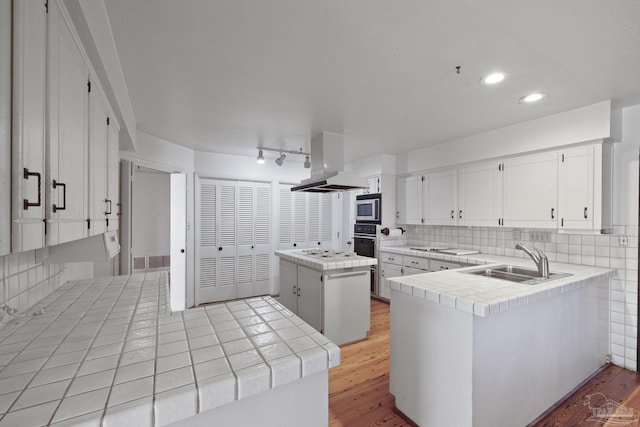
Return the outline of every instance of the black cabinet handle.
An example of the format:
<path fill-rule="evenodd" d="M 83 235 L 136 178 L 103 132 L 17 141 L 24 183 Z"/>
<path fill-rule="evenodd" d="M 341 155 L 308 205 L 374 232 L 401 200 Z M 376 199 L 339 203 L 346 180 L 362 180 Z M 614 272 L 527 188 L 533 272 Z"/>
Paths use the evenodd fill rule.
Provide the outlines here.
<path fill-rule="evenodd" d="M 221 246 L 217 249 L 220 251 L 224 250 L 223 249 Z"/>
<path fill-rule="evenodd" d="M 296 247 L 297 245 L 297 243 L 293 243 L 293 246 Z"/>
<path fill-rule="evenodd" d="M 66 184 L 53 180 L 53 188 L 62 187 L 63 191 L 63 206 L 59 207 L 55 204 L 53 204 L 53 211 L 54 213 L 60 210 L 65 210 L 66 208 Z"/>
<path fill-rule="evenodd" d="M 186 251 L 183 249 L 181 249 L 180 252 L 183 253 Z"/>
<path fill-rule="evenodd" d="M 551 208 L 551 219 L 555 219 L 555 208 Z"/>
<path fill-rule="evenodd" d="M 462 219 L 462 210 L 459 210 L 459 219 Z"/>
<path fill-rule="evenodd" d="M 23 168 L 23 178 L 28 180 L 32 176 L 37 177 L 37 193 L 38 195 L 37 202 L 34 203 L 29 201 L 28 199 L 23 199 L 23 210 L 27 210 L 31 207 L 37 207 L 41 206 L 42 199 L 41 192 L 42 194 L 41 187 L 41 173 L 37 172 L 30 172 L 27 168 Z"/>
<path fill-rule="evenodd" d="M 451 219 L 454 219 L 454 210 L 451 210 Z"/>
<path fill-rule="evenodd" d="M 588 217 L 587 213 L 588 209 L 586 206 L 584 209 L 584 219 L 587 219 Z"/>

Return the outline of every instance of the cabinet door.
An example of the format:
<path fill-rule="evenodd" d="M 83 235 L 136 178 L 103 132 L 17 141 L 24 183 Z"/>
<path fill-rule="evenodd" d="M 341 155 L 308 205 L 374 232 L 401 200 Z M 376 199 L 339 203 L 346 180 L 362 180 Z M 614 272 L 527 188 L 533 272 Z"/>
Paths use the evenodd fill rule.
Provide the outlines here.
<path fill-rule="evenodd" d="M 559 174 L 559 206 L 560 228 L 571 229 L 585 229 L 590 230 L 594 228 L 594 217 L 595 213 L 594 206 L 594 146 L 580 147 L 564 150 L 560 153 Z"/>
<path fill-rule="evenodd" d="M 499 221 L 503 216 L 503 175 L 501 163 L 497 162 L 487 162 L 459 169 L 458 182 L 458 209 L 457 216 L 459 225 L 474 226 L 499 226 Z"/>
<path fill-rule="evenodd" d="M 89 183 L 89 214 L 90 224 L 89 235 L 103 234 L 106 230 L 106 217 L 108 193 L 107 194 L 108 153 L 108 127 L 107 123 L 108 117 L 106 99 L 99 90 L 94 90 L 89 97 L 89 164 L 90 168 Z"/>
<path fill-rule="evenodd" d="M 297 291 L 297 265 L 291 262 L 283 260 L 279 260 L 280 282 L 280 287 L 279 291 L 280 297 L 280 302 L 291 311 L 296 314 L 298 313 L 297 300 L 298 300 Z"/>
<path fill-rule="evenodd" d="M 390 299 L 391 295 L 390 288 L 388 280 L 392 278 L 402 276 L 403 269 L 401 266 L 393 264 L 383 263 L 381 264 L 380 279 L 380 295 L 384 298 Z"/>
<path fill-rule="evenodd" d="M 89 86 L 88 69 L 67 25 L 62 16 L 56 2 L 50 2 L 47 18 L 47 120 L 48 135 L 47 144 L 48 175 L 47 186 L 47 215 L 49 227 L 47 231 L 48 244 L 55 244 L 86 237 L 86 204 L 88 189 L 87 180 L 88 100 Z"/>
<path fill-rule="evenodd" d="M 367 178 L 368 186 L 367 190 L 366 188 L 366 193 L 379 193 L 380 191 L 380 177 L 378 176 L 375 176 Z"/>
<path fill-rule="evenodd" d="M 47 30 L 45 0 L 13 1 L 13 42 L 12 147 L 12 252 L 20 252 L 41 247 L 45 245 L 45 137 L 45 98 Z"/>
<path fill-rule="evenodd" d="M 412 176 L 397 178 L 396 184 L 397 224 L 420 224 L 422 221 L 422 181 L 423 177 L 420 175 L 414 175 Z"/>
<path fill-rule="evenodd" d="M 318 331 L 322 332 L 323 326 L 322 310 L 323 300 L 323 291 L 322 274 L 318 271 L 307 268 L 302 266 L 298 266 L 298 275 L 297 279 L 298 291 L 298 300 L 297 305 L 298 311 L 297 315 Z"/>
<path fill-rule="evenodd" d="M 12 51 L 11 45 L 12 33 L 12 10 L 11 1 L 0 1 L 0 256 L 8 254 L 11 248 L 11 125 L 11 73 L 12 61 L 11 57 Z"/>
<path fill-rule="evenodd" d="M 218 301 L 228 300 L 237 298 L 237 292 L 236 285 L 237 281 L 236 258 L 237 254 L 236 250 L 237 242 L 237 210 L 236 206 L 238 197 L 237 183 L 233 181 L 218 181 L 219 195 L 217 204 L 218 232 L 218 259 L 219 263 L 218 272 Z"/>
<path fill-rule="evenodd" d="M 120 167 L 119 146 L 119 126 L 116 120 L 115 121 L 112 114 L 108 119 L 108 155 L 107 186 L 108 202 L 109 200 L 107 219 L 107 230 L 117 230 L 119 226 L 121 210 L 119 171 Z"/>
<path fill-rule="evenodd" d="M 504 225 L 514 227 L 549 228 L 556 228 L 558 221 L 557 196 L 558 186 L 558 160 L 557 151 L 505 160 L 504 165 Z"/>
<path fill-rule="evenodd" d="M 422 210 L 424 217 L 424 223 L 436 225 L 451 225 L 456 224 L 457 214 L 457 172 L 455 169 L 446 171 L 430 173 L 425 176 L 425 180 L 423 184 L 423 194 L 422 198 L 423 204 Z"/>

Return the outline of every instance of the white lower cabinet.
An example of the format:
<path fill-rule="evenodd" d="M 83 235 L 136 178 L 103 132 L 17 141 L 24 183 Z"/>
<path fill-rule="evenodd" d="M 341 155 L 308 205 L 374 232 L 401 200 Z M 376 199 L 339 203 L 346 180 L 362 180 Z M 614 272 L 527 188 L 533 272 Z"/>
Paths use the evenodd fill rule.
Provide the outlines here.
<path fill-rule="evenodd" d="M 322 274 L 318 271 L 307 268 L 285 260 L 280 260 L 280 299 L 282 304 L 309 324 L 315 329 L 322 332 L 323 328 L 322 310 L 323 292 Z"/>
<path fill-rule="evenodd" d="M 403 272 L 403 267 L 398 264 L 393 264 L 386 262 L 382 262 L 380 270 L 380 290 L 379 295 L 384 298 L 390 299 L 391 295 L 391 291 L 388 280 L 389 279 L 402 276 Z M 397 257 L 401 259 L 401 255 Z"/>
<path fill-rule="evenodd" d="M 8 254 L 11 248 L 11 125 L 11 71 L 12 63 L 11 32 L 12 22 L 11 9 L 11 1 L 0 1 L 0 256 Z"/>

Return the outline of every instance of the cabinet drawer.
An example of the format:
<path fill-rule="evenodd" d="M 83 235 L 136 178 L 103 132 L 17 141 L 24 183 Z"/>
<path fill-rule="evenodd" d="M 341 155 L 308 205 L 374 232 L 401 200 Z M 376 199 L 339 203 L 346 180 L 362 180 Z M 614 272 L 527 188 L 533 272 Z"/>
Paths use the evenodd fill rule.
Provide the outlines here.
<path fill-rule="evenodd" d="M 417 268 L 409 267 L 404 267 L 403 272 L 403 276 L 406 276 L 420 274 L 427 273 L 430 271 Z"/>
<path fill-rule="evenodd" d="M 403 256 L 401 255 L 390 253 L 381 252 L 380 254 L 380 258 L 381 262 L 394 264 L 401 265 L 402 265 L 402 262 Z"/>
<path fill-rule="evenodd" d="M 403 256 L 403 265 L 407 267 L 420 269 L 425 270 L 429 270 L 429 264 L 430 260 L 428 258 L 424 258 L 409 256 Z"/>
<path fill-rule="evenodd" d="M 438 260 L 431 260 L 431 271 L 436 271 L 460 268 L 467 265 L 464 264 L 451 262 Z"/>

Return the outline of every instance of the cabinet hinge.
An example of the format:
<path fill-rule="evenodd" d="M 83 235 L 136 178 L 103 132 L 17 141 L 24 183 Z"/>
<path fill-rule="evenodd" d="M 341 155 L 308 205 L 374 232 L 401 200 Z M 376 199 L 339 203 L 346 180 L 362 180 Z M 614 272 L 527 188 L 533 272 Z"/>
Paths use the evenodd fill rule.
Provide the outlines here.
<path fill-rule="evenodd" d="M 91 82 L 89 79 L 87 84 L 88 90 L 89 94 L 91 91 Z"/>
<path fill-rule="evenodd" d="M 85 220 L 87 221 L 87 229 L 89 229 L 90 231 L 91 225 L 91 220 L 89 219 Z"/>
<path fill-rule="evenodd" d="M 110 125 L 110 119 L 108 116 L 106 120 L 107 125 Z"/>

